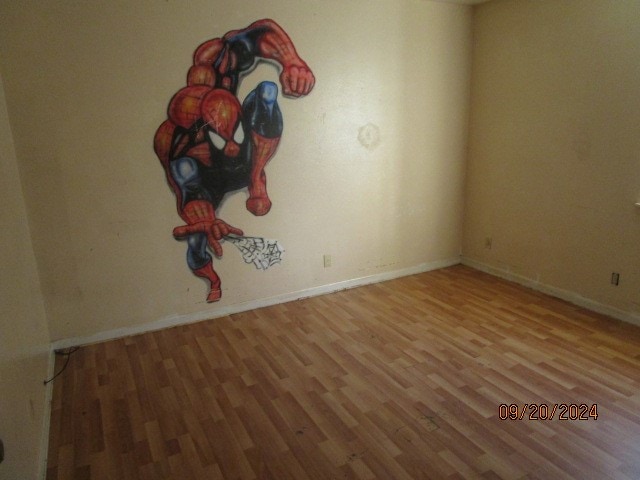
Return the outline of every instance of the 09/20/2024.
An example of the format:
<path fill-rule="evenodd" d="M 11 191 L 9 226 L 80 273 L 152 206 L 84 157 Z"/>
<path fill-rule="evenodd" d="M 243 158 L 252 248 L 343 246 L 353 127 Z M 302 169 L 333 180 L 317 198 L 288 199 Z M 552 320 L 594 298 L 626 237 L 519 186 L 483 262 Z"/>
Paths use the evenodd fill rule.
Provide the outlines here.
<path fill-rule="evenodd" d="M 556 419 L 565 421 L 572 420 L 597 420 L 598 416 L 598 404 L 593 404 L 589 405 L 584 403 L 578 404 L 571 403 L 571 404 L 562 403 L 558 404 L 532 403 L 523 405 L 513 404 L 500 404 L 498 410 L 498 415 L 500 420 L 552 420 Z"/>

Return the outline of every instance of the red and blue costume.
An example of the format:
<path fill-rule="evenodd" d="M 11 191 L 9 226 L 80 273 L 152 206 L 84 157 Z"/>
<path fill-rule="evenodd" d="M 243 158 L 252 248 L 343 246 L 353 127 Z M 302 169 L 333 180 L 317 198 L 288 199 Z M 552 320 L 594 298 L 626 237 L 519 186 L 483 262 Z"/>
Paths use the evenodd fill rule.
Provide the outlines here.
<path fill-rule="evenodd" d="M 222 255 L 221 239 L 230 234 L 243 235 L 242 231 L 217 218 L 216 211 L 226 194 L 247 187 L 249 194 L 245 207 L 256 216 L 266 215 L 272 206 L 267 193 L 264 168 L 277 149 L 283 129 L 283 118 L 277 102 L 278 86 L 272 82 L 262 82 L 240 103 L 236 95 L 240 80 L 252 71 L 259 60 L 275 62 L 282 69 L 279 78 L 283 93 L 286 97 L 299 97 L 310 93 L 316 81 L 307 64 L 299 57 L 287 33 L 271 19 L 256 21 L 245 29 L 230 31 L 222 37 L 207 41 L 195 49 L 193 65 L 187 74 L 187 86 L 179 90 L 169 102 L 168 119 L 161 124 L 155 135 L 154 148 L 166 173 L 167 179 L 176 196 L 178 213 L 186 224 L 174 228 L 173 235 L 188 242 L 187 263 L 194 274 L 209 281 L 211 287 L 206 301 L 213 302 L 221 298 L 221 282 L 213 267 L 209 248 L 217 257 Z"/>

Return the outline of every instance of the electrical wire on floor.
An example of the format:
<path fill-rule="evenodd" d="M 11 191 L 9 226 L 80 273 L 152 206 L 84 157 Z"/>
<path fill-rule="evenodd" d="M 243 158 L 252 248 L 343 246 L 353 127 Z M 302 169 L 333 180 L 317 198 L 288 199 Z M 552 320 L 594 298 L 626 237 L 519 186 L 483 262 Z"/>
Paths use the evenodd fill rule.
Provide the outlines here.
<path fill-rule="evenodd" d="M 61 374 L 64 372 L 68 365 L 72 354 L 76 352 L 81 347 L 73 347 L 65 350 L 61 349 L 55 350 L 55 355 L 60 356 L 66 356 L 66 360 L 61 370 L 49 379 L 44 381 L 44 386 L 51 382 Z"/>

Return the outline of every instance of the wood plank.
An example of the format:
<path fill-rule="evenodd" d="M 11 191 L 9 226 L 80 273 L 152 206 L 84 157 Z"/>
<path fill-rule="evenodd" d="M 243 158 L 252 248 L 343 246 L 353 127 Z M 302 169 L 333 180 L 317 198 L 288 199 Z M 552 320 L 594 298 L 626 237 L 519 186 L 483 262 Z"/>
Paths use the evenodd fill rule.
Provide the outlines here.
<path fill-rule="evenodd" d="M 640 329 L 463 266 L 457 266 L 377 284 L 84 347 L 72 356 L 67 370 L 54 382 L 47 473 L 47 479 L 313 479 L 530 479 L 611 478 L 625 480 L 640 478 Z M 528 410 L 522 420 L 500 419 L 500 404 L 524 405 L 597 404 L 598 420 L 559 420 L 559 410 L 551 420 L 530 420 Z M 56 358 L 56 370 L 64 365 L 64 357 Z"/>

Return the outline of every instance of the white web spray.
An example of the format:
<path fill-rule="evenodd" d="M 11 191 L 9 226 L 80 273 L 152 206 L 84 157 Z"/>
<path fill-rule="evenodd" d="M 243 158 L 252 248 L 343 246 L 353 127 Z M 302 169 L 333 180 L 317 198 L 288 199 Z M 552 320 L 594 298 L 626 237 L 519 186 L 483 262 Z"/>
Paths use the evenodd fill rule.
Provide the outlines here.
<path fill-rule="evenodd" d="M 284 249 L 282 245 L 276 240 L 271 240 L 259 237 L 255 237 L 235 236 L 229 235 L 224 238 L 235 245 L 242 254 L 245 263 L 250 264 L 254 264 L 258 270 L 265 270 L 273 265 L 281 262 Z"/>

